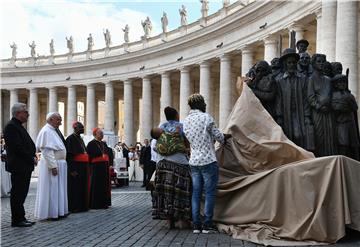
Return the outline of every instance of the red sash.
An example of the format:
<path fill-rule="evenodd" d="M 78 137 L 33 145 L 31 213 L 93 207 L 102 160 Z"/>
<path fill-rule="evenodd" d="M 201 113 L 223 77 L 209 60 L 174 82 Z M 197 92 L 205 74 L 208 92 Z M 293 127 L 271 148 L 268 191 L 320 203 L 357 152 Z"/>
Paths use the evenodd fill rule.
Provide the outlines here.
<path fill-rule="evenodd" d="M 88 162 L 89 160 L 89 158 L 88 154 L 84 153 L 80 154 L 78 154 L 74 156 L 73 160 L 77 162 Z"/>
<path fill-rule="evenodd" d="M 96 157 L 91 160 L 91 163 L 104 162 L 108 162 L 109 160 L 109 158 L 107 154 L 103 154 L 102 156 Z"/>

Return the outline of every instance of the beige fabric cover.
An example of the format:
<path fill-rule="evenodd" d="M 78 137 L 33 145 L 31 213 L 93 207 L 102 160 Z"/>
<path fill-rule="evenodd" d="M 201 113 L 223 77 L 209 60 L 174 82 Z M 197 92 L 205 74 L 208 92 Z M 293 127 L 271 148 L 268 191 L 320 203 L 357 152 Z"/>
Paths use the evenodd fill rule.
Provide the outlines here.
<path fill-rule="evenodd" d="M 233 136 L 224 148 L 218 148 L 217 153 L 220 164 L 220 173 L 217 198 L 215 205 L 214 220 L 219 223 L 219 228 L 237 238 L 267 245 L 304 245 L 324 243 L 334 243 L 345 235 L 345 226 L 355 229 L 360 231 L 360 163 L 344 156 L 332 156 L 320 158 L 314 158 L 313 154 L 297 146 L 285 137 L 281 129 L 264 109 L 261 104 L 248 87 L 244 84 L 241 94 L 229 118 L 229 122 L 224 132 L 229 133 Z"/>

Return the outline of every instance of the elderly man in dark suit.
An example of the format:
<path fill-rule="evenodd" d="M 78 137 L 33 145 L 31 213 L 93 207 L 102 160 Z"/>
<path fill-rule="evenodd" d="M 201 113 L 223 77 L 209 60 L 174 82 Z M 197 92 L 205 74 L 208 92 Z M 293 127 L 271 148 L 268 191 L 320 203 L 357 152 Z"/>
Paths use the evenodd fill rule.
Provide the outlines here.
<path fill-rule="evenodd" d="M 27 196 L 30 184 L 31 174 L 37 161 L 35 153 L 36 153 L 35 144 L 22 124 L 28 121 L 29 114 L 25 104 L 21 103 L 16 103 L 11 107 L 12 118 L 6 125 L 4 129 L 4 137 L 6 145 L 7 159 L 7 171 L 11 173 L 11 183 L 12 185 L 10 201 L 12 218 L 12 227 L 28 227 L 33 225 L 35 223 L 26 220 L 24 207 L 23 205 Z"/>

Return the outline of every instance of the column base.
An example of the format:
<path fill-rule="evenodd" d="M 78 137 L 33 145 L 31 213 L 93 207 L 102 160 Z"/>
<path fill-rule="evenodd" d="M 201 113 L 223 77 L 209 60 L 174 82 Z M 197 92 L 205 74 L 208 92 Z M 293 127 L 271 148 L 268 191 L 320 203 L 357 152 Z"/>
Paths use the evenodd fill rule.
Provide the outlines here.
<path fill-rule="evenodd" d="M 68 54 L 67 58 L 67 62 L 70 63 L 72 62 L 73 55 L 72 54 Z"/>
<path fill-rule="evenodd" d="M 148 48 L 149 44 L 148 46 L 148 38 L 144 36 L 142 36 L 142 40 L 143 48 Z"/>
<path fill-rule="evenodd" d="M 110 52 L 110 48 L 108 47 L 106 47 L 105 50 L 105 57 L 107 57 L 108 56 Z"/>
<path fill-rule="evenodd" d="M 161 39 L 163 42 L 167 42 L 167 34 L 166 33 L 162 33 L 161 35 Z"/>
<path fill-rule="evenodd" d="M 124 49 L 124 51 L 128 53 L 129 51 L 130 53 L 129 48 L 129 44 L 128 43 L 124 43 L 123 45 Z"/>
<path fill-rule="evenodd" d="M 92 60 L 92 52 L 91 51 L 87 51 L 86 56 L 86 60 Z"/>
<path fill-rule="evenodd" d="M 181 26 L 180 29 L 180 34 L 182 35 L 186 35 L 187 33 L 187 27 L 185 26 Z"/>
<path fill-rule="evenodd" d="M 205 27 L 207 26 L 207 22 L 206 18 L 202 18 L 199 20 L 200 26 Z"/>
<path fill-rule="evenodd" d="M 55 64 L 54 61 L 54 57 L 52 56 L 50 56 L 48 60 L 48 64 L 51 64 L 49 65 L 54 64 Z"/>

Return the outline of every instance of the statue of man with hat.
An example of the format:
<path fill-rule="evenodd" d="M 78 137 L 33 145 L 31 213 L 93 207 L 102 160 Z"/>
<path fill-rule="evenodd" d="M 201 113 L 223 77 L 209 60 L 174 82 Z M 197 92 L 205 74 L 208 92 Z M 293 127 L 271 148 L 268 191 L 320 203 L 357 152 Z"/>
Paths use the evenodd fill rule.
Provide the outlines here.
<path fill-rule="evenodd" d="M 284 50 L 283 54 L 280 58 L 280 62 L 283 66 L 284 72 L 281 76 L 276 77 L 276 82 L 277 84 L 279 97 L 276 98 L 276 105 L 275 109 L 276 113 L 276 120 L 283 130 L 286 136 L 296 144 L 308 150 L 314 150 L 313 127 L 311 119 L 311 113 L 307 98 L 307 90 L 308 78 L 305 76 L 297 72 L 297 64 L 300 57 L 292 47 Z"/>
<path fill-rule="evenodd" d="M 296 42 L 296 47 L 298 51 L 298 53 L 304 53 L 306 52 L 309 45 L 309 43 L 306 39 L 302 39 Z"/>

